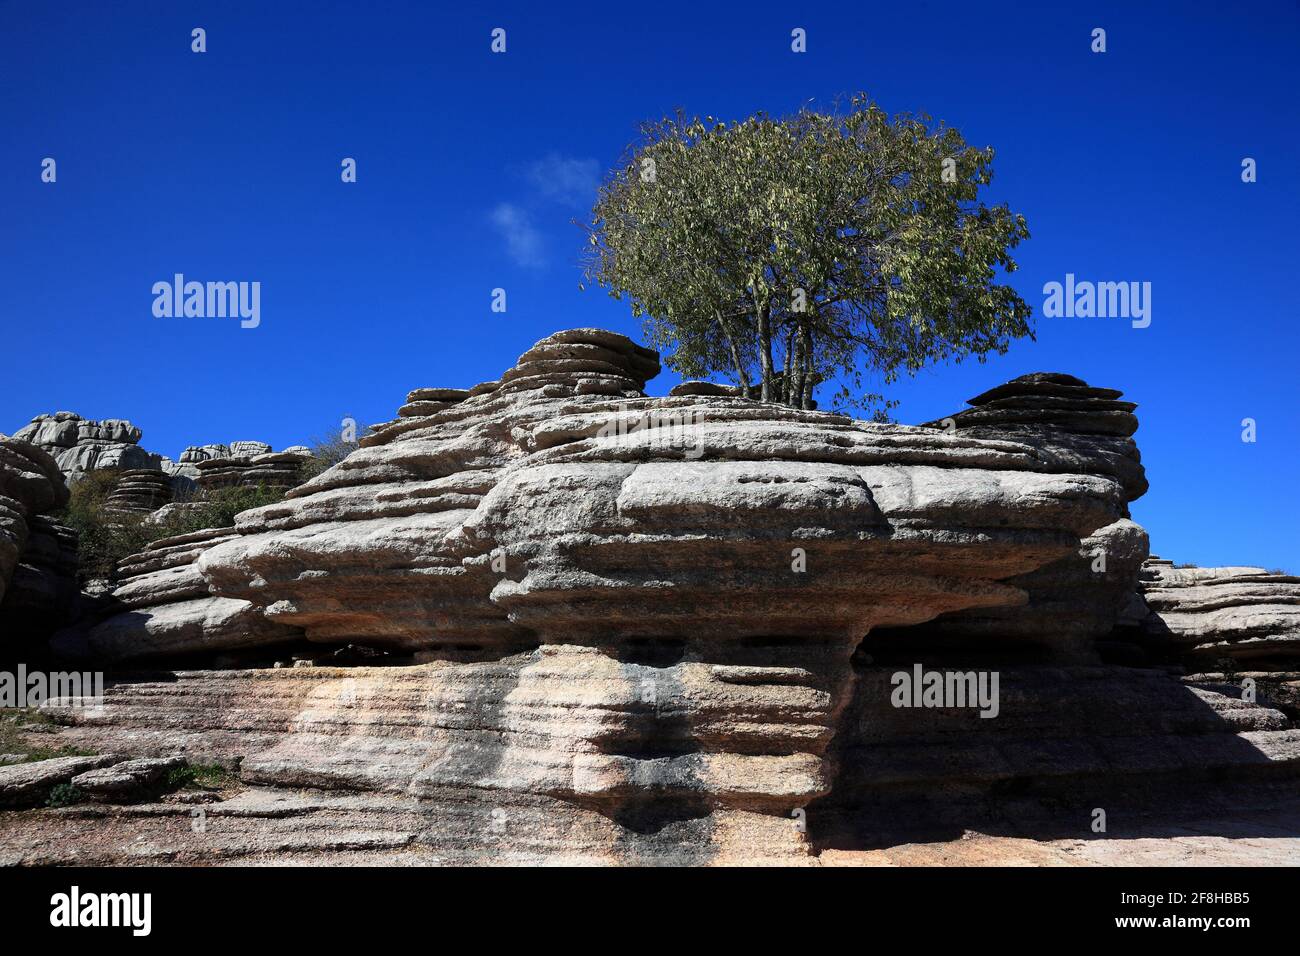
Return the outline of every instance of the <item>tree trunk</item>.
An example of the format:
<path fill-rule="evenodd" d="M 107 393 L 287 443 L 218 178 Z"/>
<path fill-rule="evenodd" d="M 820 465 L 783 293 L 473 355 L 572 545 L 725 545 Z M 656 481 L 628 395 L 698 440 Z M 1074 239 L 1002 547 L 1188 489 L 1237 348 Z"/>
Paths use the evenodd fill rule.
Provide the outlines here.
<path fill-rule="evenodd" d="M 729 346 L 739 383 L 746 398 L 748 396 L 751 385 L 747 370 L 744 365 L 734 338 L 726 321 L 719 310 L 715 314 L 721 328 Z"/>
<path fill-rule="evenodd" d="M 793 405 L 795 400 L 794 381 L 796 362 L 795 352 L 797 339 L 796 340 L 797 327 L 792 324 L 786 334 L 784 345 L 784 364 L 782 386 L 782 403 L 788 405 Z"/>
<path fill-rule="evenodd" d="M 804 337 L 805 333 L 801 323 L 794 342 L 794 359 L 790 367 L 791 384 L 788 403 L 795 408 L 803 408 L 803 393 L 806 376 L 806 353 Z"/>
<path fill-rule="evenodd" d="M 759 305 L 757 320 L 758 348 L 762 376 L 760 398 L 764 402 L 773 401 L 773 376 L 771 310 L 770 302 L 765 302 Z"/>
<path fill-rule="evenodd" d="M 807 326 L 803 326 L 800 335 L 801 342 L 800 355 L 803 360 L 803 370 L 800 385 L 800 408 L 813 408 L 813 335 Z"/>

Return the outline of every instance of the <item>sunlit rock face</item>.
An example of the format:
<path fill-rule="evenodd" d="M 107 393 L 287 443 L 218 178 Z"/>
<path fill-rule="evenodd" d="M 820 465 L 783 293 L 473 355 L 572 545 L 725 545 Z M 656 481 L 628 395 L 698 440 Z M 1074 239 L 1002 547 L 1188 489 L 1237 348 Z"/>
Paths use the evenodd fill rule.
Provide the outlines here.
<path fill-rule="evenodd" d="M 1300 671 L 1300 577 L 1259 567 L 1215 567 L 1175 566 L 1174 562 L 1153 557 L 1143 565 L 1138 588 L 1147 612 L 1138 623 L 1149 646 L 1167 656 L 1204 667 L 1225 664 L 1232 668 Z"/>
<path fill-rule="evenodd" d="M 238 536 L 205 549 L 194 565 L 215 596 L 258 606 L 269 620 L 300 628 L 314 643 L 363 643 L 416 653 L 426 660 L 497 661 L 477 705 L 511 730 L 492 769 L 511 788 L 599 807 L 621 819 L 687 818 L 720 806 L 789 807 L 830 792 L 834 769 L 824 757 L 853 678 L 849 658 L 868 630 L 921 623 L 946 612 L 1024 603 L 1025 590 L 1005 582 L 1075 553 L 1086 536 L 1120 519 L 1128 493 L 1114 475 L 1075 472 L 1072 459 L 1021 441 L 977 439 L 707 394 L 647 399 L 643 384 L 659 369 L 655 354 L 607 331 L 572 330 L 540 341 L 497 381 L 467 390 L 421 389 L 346 460 L 290 494 L 285 502 L 239 515 Z M 455 760 L 431 762 L 411 783 L 416 790 L 463 783 L 477 771 Z"/>
<path fill-rule="evenodd" d="M 194 563 L 205 550 L 236 537 L 234 528 L 205 530 L 157 540 L 140 553 L 125 558 L 116 569 L 116 582 L 97 613 L 56 634 L 51 642 L 55 651 L 66 659 L 108 662 L 185 658 L 280 645 L 300 637 L 298 630 L 268 619 L 255 606 L 246 601 L 212 595 Z"/>
<path fill-rule="evenodd" d="M 62 411 L 51 414 L 40 415 L 13 434 L 14 438 L 37 446 L 54 458 L 59 469 L 69 482 L 75 482 L 86 473 L 102 468 L 131 469 L 157 469 L 162 467 L 165 460 L 162 456 L 145 450 L 139 443 L 142 437 L 142 431 L 129 421 L 116 419 L 88 420 L 73 412 Z"/>
<path fill-rule="evenodd" d="M 243 513 L 236 522 L 241 537 L 208 550 L 197 564 L 214 593 L 248 600 L 321 642 L 367 641 L 429 652 L 451 645 L 528 647 L 554 639 L 679 638 L 712 627 L 738 638 L 791 634 L 859 636 L 874 625 L 917 623 L 949 610 L 1014 602 L 1020 595 L 998 582 L 1076 551 L 1081 538 L 1120 518 L 1127 493 L 1112 476 L 1073 472 L 1031 444 L 973 439 L 718 396 L 647 399 L 640 389 L 658 366 L 653 354 L 612 333 L 575 329 L 538 342 L 500 381 L 467 391 L 421 390 L 347 460 L 290 493 L 286 502 Z"/>
<path fill-rule="evenodd" d="M 1029 443 L 1055 466 L 1119 482 L 1122 492 L 1119 518 L 1089 532 L 1074 552 L 1003 583 L 1024 591 L 1025 599 L 1014 605 L 943 614 L 923 627 L 900 632 L 878 631 L 867 642 L 877 654 L 905 652 L 1016 653 L 1042 661 L 1083 663 L 1096 662 L 1098 641 L 1108 638 L 1133 595 L 1142 563 L 1150 552 L 1147 532 L 1128 517 L 1127 503 L 1146 493 L 1147 483 L 1133 435 L 1138 427 L 1134 403 L 1121 401 L 1122 391 L 1092 386 L 1080 379 L 1060 373 L 1039 372 L 1021 376 L 969 399 L 970 408 L 929 424 L 948 436 Z"/>
<path fill-rule="evenodd" d="M 1110 806 L 1150 779 L 1182 784 L 1189 775 L 1287 776 L 1300 766 L 1300 734 L 1275 707 L 1244 701 L 1225 687 L 1187 686 L 1166 671 L 1097 665 L 1090 650 L 1130 600 L 1148 540 L 1126 509 L 1145 488 L 1131 403 L 1065 375 L 1039 372 L 985 393 L 951 420 L 912 428 L 746 401 L 723 388 L 691 386 L 659 399 L 644 395 L 658 356 L 615 333 L 574 329 L 543 339 L 497 380 L 467 388 L 419 388 L 345 460 L 271 505 L 240 514 L 235 526 L 158 542 L 120 567 L 116 613 L 83 634 L 81 652 L 110 661 L 195 660 L 201 668 L 115 681 L 99 711 L 68 711 L 62 738 L 73 746 L 236 763 L 245 791 L 203 842 L 155 834 L 166 850 L 219 860 L 288 845 L 326 854 L 354 844 L 440 862 L 722 863 L 807 861 L 813 847 L 850 847 L 901 821 L 960 823 L 1001 792 L 1050 791 L 1053 827 L 1088 826 L 1076 807 Z M 970 707 L 900 708 L 893 699 L 896 674 L 917 667 L 961 668 L 1001 682 L 995 720 Z M 374 648 L 390 666 L 331 666 L 340 645 Z M 316 666 L 232 668 L 267 652 Z"/>

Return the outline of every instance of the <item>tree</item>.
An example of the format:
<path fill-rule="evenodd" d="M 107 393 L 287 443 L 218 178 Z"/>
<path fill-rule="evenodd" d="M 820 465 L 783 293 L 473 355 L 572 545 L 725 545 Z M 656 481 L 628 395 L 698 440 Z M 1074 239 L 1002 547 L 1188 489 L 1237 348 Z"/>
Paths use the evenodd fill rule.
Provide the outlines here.
<path fill-rule="evenodd" d="M 818 383 L 837 379 L 843 383 L 835 405 L 888 406 L 881 395 L 861 393 L 868 376 L 888 384 L 933 362 L 1005 352 L 1013 338 L 1030 335 L 1030 308 L 1010 286 L 997 284 L 998 270 L 1016 270 L 1009 251 L 1029 235 L 1023 216 L 979 202 L 979 190 L 991 181 L 993 150 L 970 147 L 956 130 L 923 116 L 889 115 L 859 93 L 844 111 L 817 112 L 806 108 L 786 120 L 759 114 L 733 124 L 681 115 L 643 126 L 641 138 L 601 185 L 590 225 L 585 279 L 628 301 L 671 368 L 694 378 L 726 373 L 759 398 L 809 409 Z"/>

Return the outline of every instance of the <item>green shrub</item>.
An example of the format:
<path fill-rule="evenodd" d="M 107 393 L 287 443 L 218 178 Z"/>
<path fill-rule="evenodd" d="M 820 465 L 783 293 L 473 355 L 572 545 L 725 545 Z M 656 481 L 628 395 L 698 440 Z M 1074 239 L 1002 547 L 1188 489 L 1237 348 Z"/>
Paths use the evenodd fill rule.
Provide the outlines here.
<path fill-rule="evenodd" d="M 70 783 L 57 784 L 52 788 L 46 802 L 49 807 L 54 808 L 70 806 L 83 801 L 83 794 Z"/>
<path fill-rule="evenodd" d="M 104 504 L 118 482 L 119 469 L 101 469 L 88 473 L 71 486 L 69 502 L 59 520 L 77 532 L 79 543 L 79 575 L 82 580 L 111 577 L 118 562 L 129 555 L 137 552 L 156 537 L 153 529 L 143 523 L 143 516 L 116 514 L 106 511 Z"/>
<path fill-rule="evenodd" d="M 120 562 L 128 556 L 141 552 L 148 544 L 161 539 L 205 529 L 231 527 L 238 512 L 282 501 L 284 489 L 262 487 L 233 487 L 198 493 L 189 497 L 190 506 L 157 523 L 147 522 L 145 515 L 126 514 L 109 511 L 105 505 L 119 478 L 118 469 L 102 469 L 88 473 L 72 486 L 70 501 L 60 517 L 61 522 L 77 532 L 79 541 L 79 576 L 82 581 L 111 578 Z"/>
<path fill-rule="evenodd" d="M 234 487 L 218 489 L 199 496 L 193 502 L 197 506 L 175 516 L 161 526 L 169 530 L 158 538 L 210 528 L 222 528 L 234 526 L 236 515 L 244 511 L 283 501 L 285 489 L 260 486 L 253 487 Z"/>
<path fill-rule="evenodd" d="M 230 786 L 237 780 L 237 774 L 217 764 L 186 764 L 169 771 L 166 778 L 166 786 L 168 790 L 186 788 L 190 789 L 217 790 Z"/>

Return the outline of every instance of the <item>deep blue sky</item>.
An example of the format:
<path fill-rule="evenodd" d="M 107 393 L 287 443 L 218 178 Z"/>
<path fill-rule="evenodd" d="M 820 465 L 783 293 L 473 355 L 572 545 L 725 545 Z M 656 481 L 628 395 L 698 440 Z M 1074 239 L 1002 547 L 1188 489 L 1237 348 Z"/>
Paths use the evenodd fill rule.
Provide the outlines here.
<path fill-rule="evenodd" d="M 1139 331 L 1122 319 L 1039 319 L 1038 337 L 983 365 L 940 366 L 895 388 L 900 422 L 919 422 L 951 413 L 976 392 L 1030 370 L 1065 370 L 1140 402 L 1138 438 L 1153 488 L 1133 509 L 1162 556 L 1205 564 L 1247 563 L 1296 569 L 1298 452 L 1296 255 L 1300 17 L 1295 4 L 1004 3 L 807 4 L 748 2 L 727 13 L 708 4 L 478 5 L 282 3 L 38 3 L 0 1 L 0 431 L 12 432 L 36 414 L 61 409 L 137 422 L 149 448 L 175 457 L 185 445 L 255 437 L 281 447 L 318 436 L 349 414 L 364 422 L 388 420 L 411 387 L 472 384 L 495 377 L 535 340 L 556 329 L 591 324 L 638 335 L 626 305 L 578 288 L 581 233 L 570 221 L 590 208 L 592 174 L 611 166 L 643 120 L 677 109 L 731 119 L 865 89 L 890 111 L 928 111 L 997 151 L 992 198 L 1026 215 L 1031 230 L 1013 283 L 1040 312 L 1043 284 L 1071 272 L 1083 279 L 1152 281 L 1153 324 Z M 262 281 L 262 327 L 246 331 L 230 320 L 154 319 L 150 286 L 178 271 L 193 279 Z M 358 159 L 358 183 L 340 183 L 342 157 Z M 507 28 L 507 54 L 489 53 L 489 32 Z M 489 311 L 490 289 L 507 288 L 508 313 Z M 808 30 L 808 53 L 790 52 L 791 28 Z M 1090 53 L 1092 28 L 1107 29 L 1108 53 Z M 58 183 L 40 183 L 40 161 L 57 159 Z M 190 52 L 190 30 L 207 29 L 208 53 Z M 1258 160 L 1259 182 L 1241 183 L 1241 159 Z M 1258 420 L 1258 443 L 1241 442 L 1242 418 Z M 675 380 L 666 372 L 648 391 L 661 395 Z"/>

